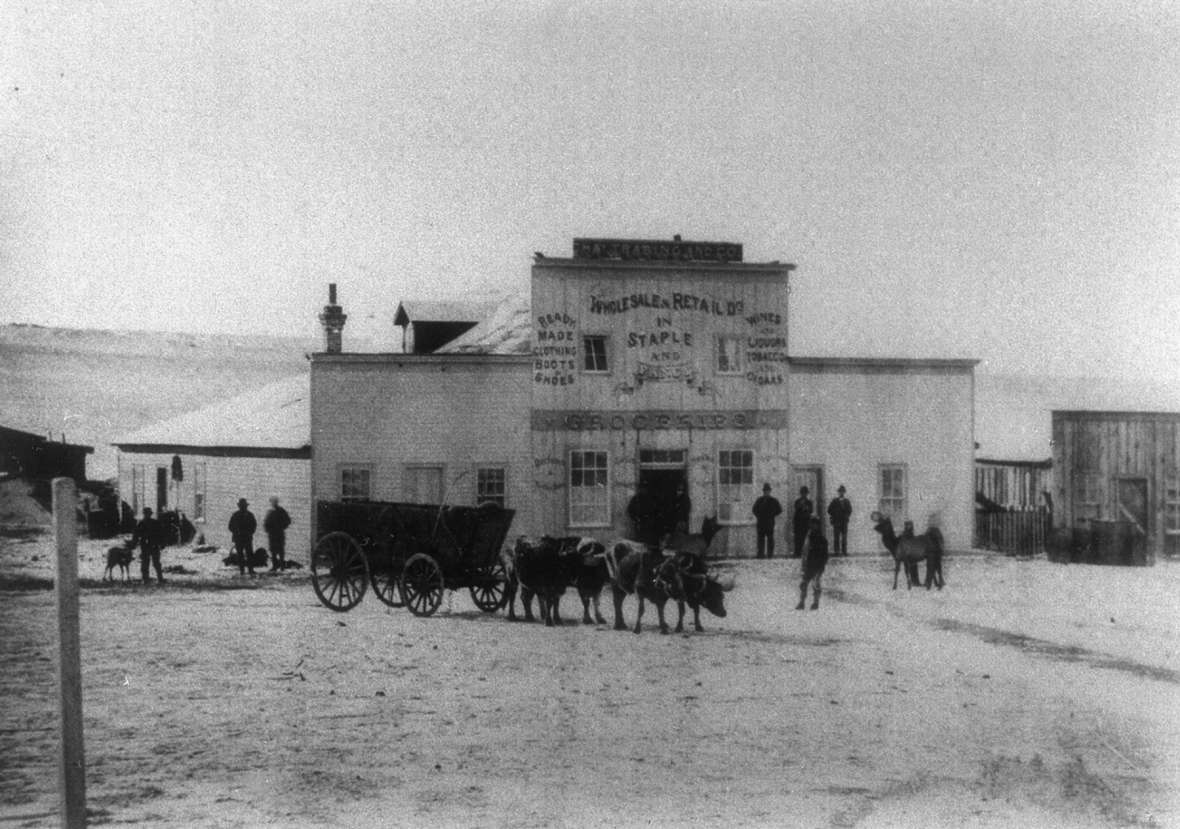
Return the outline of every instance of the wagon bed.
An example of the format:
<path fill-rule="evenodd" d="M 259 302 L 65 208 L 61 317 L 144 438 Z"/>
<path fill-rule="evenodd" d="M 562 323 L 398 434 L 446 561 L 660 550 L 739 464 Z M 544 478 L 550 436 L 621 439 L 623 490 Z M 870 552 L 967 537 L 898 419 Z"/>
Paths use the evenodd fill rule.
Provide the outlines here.
<path fill-rule="evenodd" d="M 361 601 L 369 584 L 382 602 L 394 607 L 407 606 L 415 615 L 428 616 L 438 609 L 444 589 L 469 589 L 476 605 L 487 613 L 501 608 L 506 598 L 506 575 L 499 555 L 515 513 L 492 503 L 471 506 L 372 501 L 317 501 L 317 541 L 313 551 L 311 569 L 313 589 L 321 602 L 334 611 L 347 611 Z"/>

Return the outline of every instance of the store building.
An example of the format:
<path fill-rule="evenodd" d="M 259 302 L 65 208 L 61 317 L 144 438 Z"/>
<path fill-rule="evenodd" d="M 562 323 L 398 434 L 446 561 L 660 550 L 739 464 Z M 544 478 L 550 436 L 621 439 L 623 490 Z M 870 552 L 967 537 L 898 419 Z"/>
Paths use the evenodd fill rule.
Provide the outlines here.
<path fill-rule="evenodd" d="M 641 484 L 663 499 L 683 484 L 692 502 L 691 526 L 715 515 L 725 528 L 723 553 L 754 554 L 753 502 L 768 482 L 787 513 L 800 485 L 806 484 L 821 515 L 841 483 L 854 503 L 849 552 L 879 551 L 868 514 L 880 508 L 921 528 L 936 521 L 952 546 L 970 545 L 973 508 L 973 361 L 801 358 L 790 355 L 788 321 L 790 263 L 744 263 L 740 244 L 688 242 L 672 241 L 574 239 L 572 258 L 534 257 L 529 300 L 504 309 L 431 355 L 346 353 L 338 329 L 325 324 L 327 351 L 312 356 L 313 498 L 473 502 L 493 498 L 518 511 L 513 533 L 587 534 L 610 538 L 631 534 L 626 506 Z M 320 319 L 339 320 L 343 315 L 334 303 Z M 790 532 L 781 524 L 779 551 Z"/>

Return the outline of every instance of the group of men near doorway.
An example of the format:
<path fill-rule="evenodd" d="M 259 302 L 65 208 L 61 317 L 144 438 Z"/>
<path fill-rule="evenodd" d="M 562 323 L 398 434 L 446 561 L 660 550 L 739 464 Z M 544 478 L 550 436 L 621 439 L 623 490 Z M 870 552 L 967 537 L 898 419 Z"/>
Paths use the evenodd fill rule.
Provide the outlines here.
<path fill-rule="evenodd" d="M 756 520 L 757 544 L 756 558 L 774 558 L 776 519 L 783 511 L 780 503 L 771 493 L 773 487 L 767 482 L 763 487 L 763 494 L 754 503 L 752 512 Z M 792 533 L 792 543 L 790 557 L 800 558 L 809 535 L 813 531 L 813 524 L 819 522 L 821 534 L 823 529 L 807 486 L 802 486 L 792 506 L 790 525 Z M 852 506 L 844 486 L 840 485 L 837 490 L 837 496 L 828 504 L 827 513 L 832 529 L 832 554 L 847 556 L 847 532 L 852 512 Z"/>

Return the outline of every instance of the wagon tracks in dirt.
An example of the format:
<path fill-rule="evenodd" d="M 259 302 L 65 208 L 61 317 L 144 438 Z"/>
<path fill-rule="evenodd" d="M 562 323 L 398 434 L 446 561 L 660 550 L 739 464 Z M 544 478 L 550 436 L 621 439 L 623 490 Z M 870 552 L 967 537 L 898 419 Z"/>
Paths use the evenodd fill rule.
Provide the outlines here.
<path fill-rule="evenodd" d="M 989 626 L 943 618 L 924 620 L 917 619 L 882 601 L 835 589 L 826 591 L 832 598 L 849 604 L 866 607 L 883 607 L 895 616 L 920 623 L 936 630 L 967 634 L 989 644 L 1013 648 L 1034 656 L 1070 663 L 1083 663 L 1091 667 L 1123 672 L 1138 677 L 1180 685 L 1180 671 L 1149 665 L 1078 646 L 1067 645 Z"/>

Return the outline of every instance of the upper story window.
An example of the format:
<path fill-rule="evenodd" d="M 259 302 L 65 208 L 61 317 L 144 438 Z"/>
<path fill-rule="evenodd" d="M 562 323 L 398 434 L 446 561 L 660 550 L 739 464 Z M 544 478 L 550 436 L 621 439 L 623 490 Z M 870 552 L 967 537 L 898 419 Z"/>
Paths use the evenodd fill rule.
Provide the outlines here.
<path fill-rule="evenodd" d="M 431 504 L 442 504 L 444 499 L 443 470 L 442 466 L 424 465 L 405 466 L 403 491 L 406 500 L 412 503 Z"/>
<path fill-rule="evenodd" d="M 606 335 L 584 335 L 583 340 L 583 371 L 593 373 L 603 373 L 608 372 L 609 368 L 607 347 L 608 339 Z"/>
<path fill-rule="evenodd" d="M 720 335 L 716 339 L 716 361 L 715 368 L 717 374 L 730 375 L 737 375 L 743 372 L 744 339 L 740 336 Z"/>

